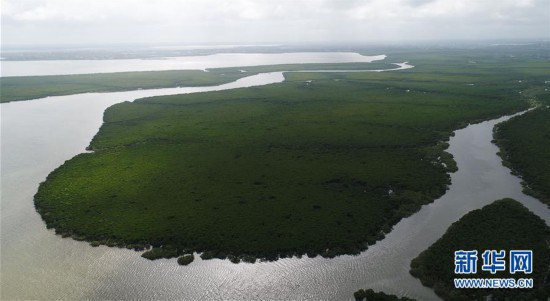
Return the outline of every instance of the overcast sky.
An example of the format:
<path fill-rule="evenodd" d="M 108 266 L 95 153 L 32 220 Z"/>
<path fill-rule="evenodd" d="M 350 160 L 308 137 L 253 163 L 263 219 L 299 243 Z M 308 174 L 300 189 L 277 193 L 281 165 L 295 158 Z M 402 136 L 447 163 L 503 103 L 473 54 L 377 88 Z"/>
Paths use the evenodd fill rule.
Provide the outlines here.
<path fill-rule="evenodd" d="M 452 39 L 550 38 L 550 0 L 310 0 L 150 0 L 146 1 L 132 0 L 1 0 L 2 45 L 85 44 L 141 43 L 161 44 L 245 44 L 315 42 L 356 42 Z"/>

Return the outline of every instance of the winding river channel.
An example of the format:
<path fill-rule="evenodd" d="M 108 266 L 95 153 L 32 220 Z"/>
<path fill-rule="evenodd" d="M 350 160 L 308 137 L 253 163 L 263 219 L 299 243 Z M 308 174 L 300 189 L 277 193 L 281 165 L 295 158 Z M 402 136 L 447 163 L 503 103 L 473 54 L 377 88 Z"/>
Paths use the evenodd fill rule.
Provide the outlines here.
<path fill-rule="evenodd" d="M 39 185 L 53 169 L 84 150 L 101 125 L 103 111 L 113 104 L 149 96 L 200 92 L 261 85 L 280 82 L 284 79 L 281 72 L 256 75 L 240 79 L 235 82 L 213 87 L 158 89 L 111 93 L 89 93 L 1 104 L 1 299 L 172 299 L 207 300 L 230 299 L 242 300 L 275 299 L 351 300 L 353 291 L 367 287 L 399 295 L 404 295 L 422 300 L 438 300 L 437 296 L 408 273 L 410 261 L 440 237 L 449 225 L 468 212 L 504 197 L 515 198 L 550 224 L 550 210 L 539 201 L 522 193 L 519 179 L 511 174 L 496 154 L 498 148 L 491 143 L 493 126 L 510 117 L 504 117 L 472 125 L 457 131 L 450 139 L 449 151 L 458 163 L 458 172 L 452 174 L 452 184 L 445 195 L 410 217 L 401 220 L 383 240 L 357 256 L 340 256 L 334 259 L 314 258 L 289 258 L 271 262 L 231 264 L 227 259 L 203 261 L 197 257 L 193 263 L 186 267 L 179 266 L 175 259 L 151 261 L 141 258 L 139 252 L 103 246 L 93 248 L 87 243 L 55 235 L 53 230 L 48 230 L 33 206 L 33 197 Z"/>

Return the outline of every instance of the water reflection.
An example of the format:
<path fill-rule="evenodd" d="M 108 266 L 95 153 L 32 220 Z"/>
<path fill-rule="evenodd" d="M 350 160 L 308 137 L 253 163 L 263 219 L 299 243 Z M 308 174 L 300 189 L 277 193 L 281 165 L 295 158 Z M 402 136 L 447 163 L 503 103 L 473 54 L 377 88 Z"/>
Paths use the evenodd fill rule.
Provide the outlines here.
<path fill-rule="evenodd" d="M 550 223 L 550 212 L 546 206 L 521 192 L 520 180 L 510 174 L 508 169 L 501 165 L 496 146 L 491 143 L 493 126 L 504 118 L 473 125 L 458 131 L 450 140 L 450 151 L 457 161 L 460 170 L 452 175 L 452 184 L 446 195 L 410 217 L 402 220 L 384 240 L 357 256 L 341 256 L 334 259 L 311 258 L 291 258 L 268 263 L 247 264 L 243 263 L 237 265 L 221 260 L 202 261 L 197 256 L 194 263 L 186 267 L 179 267 L 175 260 L 148 261 L 140 257 L 139 253 L 123 249 L 102 247 L 92 248 L 86 243 L 62 238 L 47 230 L 34 208 L 32 198 L 40 182 L 44 180 L 48 173 L 69 158 L 83 151 L 100 126 L 103 111 L 112 104 L 148 96 L 208 91 L 279 82 L 283 80 L 283 75 L 279 72 L 259 75 L 216 87 L 162 89 L 112 93 L 95 93 L 46 98 L 40 100 L 2 104 L 1 158 L 2 162 L 1 245 L 2 299 L 206 299 L 235 299 L 242 300 L 275 299 L 343 300 L 352 298 L 352 292 L 365 287 L 424 300 L 438 300 L 437 296 L 408 273 L 410 260 L 440 237 L 450 224 L 467 212 L 504 197 L 513 197 Z"/>

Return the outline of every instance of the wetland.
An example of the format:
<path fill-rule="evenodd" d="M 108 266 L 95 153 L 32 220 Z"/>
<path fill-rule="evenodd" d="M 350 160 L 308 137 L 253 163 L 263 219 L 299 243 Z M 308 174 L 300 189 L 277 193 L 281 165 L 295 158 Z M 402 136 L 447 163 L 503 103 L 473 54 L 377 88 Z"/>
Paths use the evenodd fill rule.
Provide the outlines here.
<path fill-rule="evenodd" d="M 293 257 L 268 263 L 234 265 L 227 261 L 195 259 L 185 270 L 217 266 L 226 278 L 236 268 L 247 273 L 231 276 L 234 280 L 261 275 L 259 290 L 247 285 L 243 290 L 219 287 L 237 298 L 250 298 L 252 290 L 265 293 L 266 288 L 279 283 L 278 296 L 316 298 L 350 298 L 353 291 L 366 286 L 397 294 L 432 300 L 434 295 L 408 279 L 404 264 L 437 238 L 465 207 L 437 222 L 430 219 L 427 226 L 413 220 L 441 206 L 443 197 L 409 218 L 401 219 L 415 212 L 423 205 L 433 201 L 460 182 L 451 172 L 461 168 L 460 160 L 452 150 L 454 136 L 449 142 L 454 159 L 446 152 L 447 142 L 453 131 L 470 123 L 524 110 L 530 103 L 517 95 L 527 84 L 515 81 L 516 76 L 529 77 L 538 86 L 544 77 L 544 65 L 531 64 L 529 58 L 520 61 L 512 59 L 502 66 L 503 57 L 476 56 L 476 64 L 468 64 L 470 56 L 444 55 L 427 58 L 420 54 L 408 54 L 408 60 L 396 55 L 395 61 L 410 61 L 416 68 L 389 73 L 285 73 L 285 81 L 265 86 L 202 94 L 148 98 L 111 107 L 104 115 L 104 124 L 91 143 L 81 141 L 80 153 L 87 144 L 94 153 L 80 154 L 52 173 L 37 195 L 37 207 L 48 224 L 62 234 L 103 244 L 173 246 L 178 255 L 193 251 L 210 251 L 214 257 L 229 257 L 235 261 L 247 258 L 273 259 L 293 255 L 320 255 L 359 254 L 330 259 Z M 151 199 L 182 200 L 179 213 L 193 221 L 192 209 L 203 217 L 219 218 L 228 225 L 243 214 L 238 206 L 247 206 L 246 217 L 230 228 L 207 224 L 187 224 L 176 214 L 167 215 L 172 204 Z M 313 280 L 298 273 L 331 271 L 327 280 L 344 273 L 356 273 L 357 279 L 337 283 L 315 292 L 293 285 Z M 120 197 L 148 209 L 153 219 L 160 218 L 164 224 L 148 229 L 147 220 L 123 215 L 123 222 L 116 224 L 117 219 L 128 210 L 124 202 L 112 201 Z M 81 194 L 49 204 L 44 196 L 52 196 L 69 174 L 76 180 L 65 187 L 69 195 L 83 189 Z M 120 176 L 106 196 L 85 183 L 108 185 L 104 177 L 111 163 Z M 161 259 L 155 268 L 148 263 L 131 264 L 174 276 L 181 273 L 167 266 L 177 265 L 175 258 L 166 262 Z M 98 227 L 94 238 L 94 220 L 84 218 L 86 210 L 101 212 L 112 227 Z M 87 254 L 128 254 L 127 262 L 136 262 L 132 254 L 101 247 L 81 248 Z M 96 296 L 118 296 L 101 281 L 92 290 Z M 208 191 L 197 199 L 172 188 L 181 184 L 190 191 Z M 472 207 L 482 206 L 464 190 L 457 198 Z M 292 272 L 294 280 L 275 280 L 273 270 Z M 405 254 L 394 254 L 386 248 L 394 243 L 403 244 Z M 200 293 L 201 284 L 185 295 L 197 298 L 216 295 Z M 549 215 L 528 197 L 529 209 L 541 215 Z M 265 218 L 279 227 L 246 224 L 254 221 Z M 257 241 L 265 242 L 266 237 L 275 237 L 264 250 L 253 247 Z M 410 230 L 425 238 L 409 246 Z M 149 198 L 136 188 L 141 185 L 157 192 Z M 157 233 L 170 233 L 159 241 L 147 240 Z M 178 296 L 176 285 L 163 297 Z M 103 202 L 90 206 L 93 193 Z M 323 230 L 338 244 L 321 236 Z M 301 234 L 290 222 L 307 230 Z M 221 184 L 206 186 L 202 179 Z M 408 233 L 402 229 L 407 223 L 412 223 Z M 56 97 L 28 103 L 49 101 L 56 102 Z M 281 201 L 293 211 L 278 207 Z M 208 280 L 194 273 L 198 282 Z M 129 269 L 120 267 L 119 276 Z M 250 234 L 256 241 L 243 239 Z M 183 171 L 191 167 L 192 176 Z M 234 239 L 244 244 L 231 245 Z M 3 103 L 3 112 L 11 107 Z M 298 241 L 295 236 L 309 239 Z"/>

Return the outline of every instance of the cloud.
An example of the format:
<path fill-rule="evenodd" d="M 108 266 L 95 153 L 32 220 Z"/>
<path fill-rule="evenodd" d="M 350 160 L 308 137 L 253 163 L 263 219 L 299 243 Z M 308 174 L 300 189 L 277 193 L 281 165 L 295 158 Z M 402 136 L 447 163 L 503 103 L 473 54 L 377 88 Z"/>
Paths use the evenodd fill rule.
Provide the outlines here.
<path fill-rule="evenodd" d="M 213 0 L 162 0 L 148 1 L 126 0 L 2 0 L 2 44 L 79 43 L 114 43 L 119 42 L 184 43 L 319 42 L 326 42 L 413 39 L 435 39 L 447 37 L 467 38 L 518 37 L 550 37 L 550 2 L 546 0 L 309 0 L 235 0 L 231 1 Z"/>
<path fill-rule="evenodd" d="M 406 3 L 411 6 L 415 7 L 424 5 L 432 3 L 436 1 L 437 0 L 407 0 Z"/>

